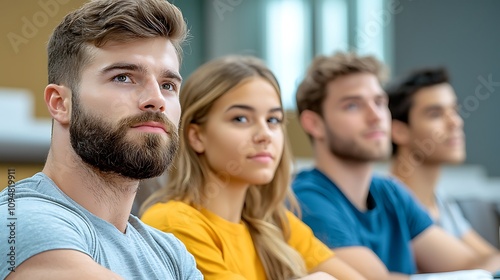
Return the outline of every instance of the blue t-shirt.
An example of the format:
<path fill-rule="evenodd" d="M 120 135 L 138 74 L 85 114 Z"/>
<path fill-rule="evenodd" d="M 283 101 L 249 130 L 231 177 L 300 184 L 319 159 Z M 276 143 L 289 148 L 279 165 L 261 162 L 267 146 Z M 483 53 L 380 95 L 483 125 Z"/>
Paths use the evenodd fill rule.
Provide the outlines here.
<path fill-rule="evenodd" d="M 127 279 L 204 279 L 197 269 L 193 256 L 188 253 L 184 245 L 172 235 L 164 233 L 144 224 L 137 217 L 130 215 L 125 234 L 121 232 L 112 224 L 94 215 L 78 204 L 60 190 L 51 179 L 42 173 L 38 173 L 32 177 L 21 181 L 16 184 L 5 189 L 0 194 L 0 252 L 0 279 L 4 279 L 12 270 L 30 257 L 49 250 L 60 249 L 76 250 L 88 255 L 98 263 Z"/>
<path fill-rule="evenodd" d="M 311 227 L 317 237 L 331 248 L 336 248 L 352 246 L 363 246 L 372 250 L 381 260 L 391 272 L 397 272 L 407 274 L 415 274 L 417 270 L 411 247 L 410 241 L 426 229 L 433 223 L 429 215 L 415 200 L 408 191 L 391 179 L 379 177 L 372 177 L 367 203 L 368 210 L 361 212 L 348 200 L 337 186 L 327 177 L 317 169 L 300 172 L 293 181 L 293 188 L 301 207 L 303 221 Z"/>

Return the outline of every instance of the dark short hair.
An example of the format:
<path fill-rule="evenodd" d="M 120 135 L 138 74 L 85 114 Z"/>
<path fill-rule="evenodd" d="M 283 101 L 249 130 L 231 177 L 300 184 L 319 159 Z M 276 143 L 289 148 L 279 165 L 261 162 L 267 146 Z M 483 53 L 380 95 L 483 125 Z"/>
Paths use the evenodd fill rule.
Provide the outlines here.
<path fill-rule="evenodd" d="M 449 78 L 447 70 L 441 66 L 436 68 L 425 68 L 414 70 L 409 74 L 389 84 L 389 85 L 386 89 L 389 99 L 388 106 L 393 120 L 397 120 L 409 124 L 409 114 L 413 104 L 413 100 L 416 93 L 423 88 L 444 83 L 449 83 Z M 393 144 L 393 154 L 397 154 L 397 145 Z"/>

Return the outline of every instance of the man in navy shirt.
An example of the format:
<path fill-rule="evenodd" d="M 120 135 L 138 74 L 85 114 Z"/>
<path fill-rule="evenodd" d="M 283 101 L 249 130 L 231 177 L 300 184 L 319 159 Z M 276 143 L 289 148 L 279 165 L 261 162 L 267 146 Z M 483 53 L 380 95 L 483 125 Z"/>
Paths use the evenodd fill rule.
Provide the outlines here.
<path fill-rule="evenodd" d="M 483 268 L 493 271 L 498 268 L 498 260 L 486 260 L 480 264 L 469 248 L 465 247 L 455 238 L 434 225 L 428 214 L 404 188 L 393 179 L 379 177 L 372 175 L 372 162 L 388 158 L 391 150 L 390 133 L 391 116 L 387 105 L 388 98 L 381 86 L 383 67 L 374 57 L 360 57 L 354 54 L 340 53 L 332 56 L 320 56 L 314 60 L 297 91 L 297 107 L 301 125 L 312 141 L 316 168 L 298 173 L 292 185 L 302 207 L 303 219 L 313 230 L 318 238 L 334 249 L 338 256 L 369 279 L 426 279 L 432 275 L 413 275 L 419 272 L 439 272 Z M 491 275 L 484 270 L 461 271 L 471 279 L 491 279 Z M 441 274 L 439 279 L 453 279 Z M 450 277 L 458 277 L 456 273 Z"/>

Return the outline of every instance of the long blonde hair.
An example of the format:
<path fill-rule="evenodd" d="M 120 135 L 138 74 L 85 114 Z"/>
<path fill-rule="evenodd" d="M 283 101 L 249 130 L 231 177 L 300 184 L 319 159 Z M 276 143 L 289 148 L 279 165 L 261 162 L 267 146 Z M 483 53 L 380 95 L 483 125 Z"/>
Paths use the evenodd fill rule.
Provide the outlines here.
<path fill-rule="evenodd" d="M 206 185 L 209 172 L 207 164 L 192 148 L 189 144 L 188 135 L 188 126 L 192 123 L 203 125 L 207 120 L 207 115 L 214 102 L 235 86 L 252 77 L 260 77 L 269 82 L 280 95 L 280 89 L 276 78 L 260 59 L 248 56 L 226 56 L 209 62 L 198 68 L 187 80 L 181 89 L 180 100 L 182 111 L 181 123 L 180 148 L 170 172 L 167 185 L 156 192 L 146 200 L 141 208 L 141 214 L 154 203 L 162 201 L 177 200 L 196 206 L 203 206 L 213 191 L 213 186 Z M 286 279 L 306 275 L 305 263 L 299 253 L 287 244 L 290 233 L 289 223 L 287 218 L 285 200 L 293 207 L 298 205 L 289 186 L 291 169 L 291 155 L 285 136 L 284 151 L 274 177 L 270 183 L 260 186 L 253 185 L 248 188 L 242 214 L 242 220 L 248 225 L 254 245 L 269 279 Z M 282 130 L 286 136 L 285 126 Z"/>

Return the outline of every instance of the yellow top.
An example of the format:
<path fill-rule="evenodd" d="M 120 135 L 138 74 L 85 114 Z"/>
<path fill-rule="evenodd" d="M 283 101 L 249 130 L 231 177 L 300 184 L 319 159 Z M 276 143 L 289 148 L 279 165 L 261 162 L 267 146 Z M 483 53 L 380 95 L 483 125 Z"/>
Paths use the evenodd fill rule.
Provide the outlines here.
<path fill-rule="evenodd" d="M 195 257 L 198 269 L 204 274 L 205 279 L 258 280 L 266 279 L 265 271 L 254 247 L 248 228 L 244 222 L 234 223 L 228 221 L 205 209 L 199 210 L 185 203 L 177 201 L 171 201 L 166 203 L 157 203 L 147 210 L 141 218 L 144 222 L 162 231 L 172 233 L 184 243 L 188 251 Z M 306 264 L 307 269 L 310 270 L 326 260 L 334 256 L 332 251 L 314 236 L 311 229 L 290 212 L 286 214 L 289 220 L 291 232 L 288 244 L 301 254 Z"/>

